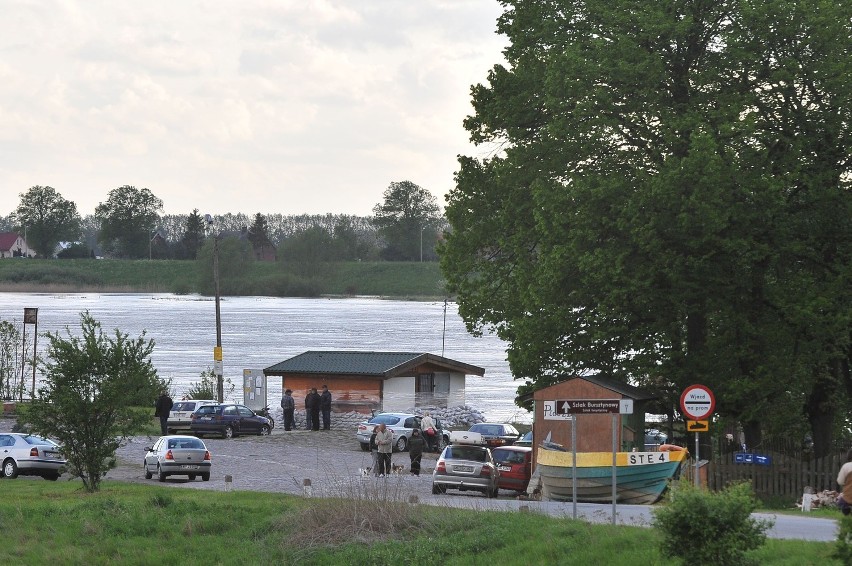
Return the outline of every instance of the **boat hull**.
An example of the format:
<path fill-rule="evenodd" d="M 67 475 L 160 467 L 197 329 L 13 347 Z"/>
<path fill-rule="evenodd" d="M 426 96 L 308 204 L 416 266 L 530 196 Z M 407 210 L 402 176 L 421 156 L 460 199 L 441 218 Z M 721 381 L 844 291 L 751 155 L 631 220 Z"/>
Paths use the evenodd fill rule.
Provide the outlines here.
<path fill-rule="evenodd" d="M 677 478 L 688 453 L 684 451 L 633 453 L 622 452 L 616 454 L 616 502 L 627 504 L 652 504 L 659 500 L 666 488 L 669 480 Z M 612 453 L 577 453 L 577 502 L 612 503 Z M 537 474 L 540 478 L 543 498 L 558 501 L 573 501 L 573 462 L 571 453 L 540 448 L 537 457 Z"/>

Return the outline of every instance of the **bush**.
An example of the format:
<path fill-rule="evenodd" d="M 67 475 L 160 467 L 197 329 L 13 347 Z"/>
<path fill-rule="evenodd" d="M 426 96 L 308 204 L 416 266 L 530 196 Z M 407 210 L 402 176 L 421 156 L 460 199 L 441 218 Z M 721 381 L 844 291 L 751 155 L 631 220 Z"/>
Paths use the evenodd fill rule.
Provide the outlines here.
<path fill-rule="evenodd" d="M 846 515 L 841 517 L 839 524 L 839 530 L 834 552 L 834 557 L 838 558 L 843 564 L 852 564 L 852 515 Z"/>
<path fill-rule="evenodd" d="M 684 563 L 711 564 L 719 566 L 753 564 L 757 562 L 746 553 L 761 546 L 766 540 L 765 531 L 772 526 L 773 521 L 753 519 L 750 514 L 759 506 L 749 483 L 734 483 L 721 492 L 714 493 L 686 484 L 674 484 L 669 492 L 666 505 L 655 511 L 654 525 L 662 532 L 661 550 L 664 555 L 674 558 L 680 558 Z"/>

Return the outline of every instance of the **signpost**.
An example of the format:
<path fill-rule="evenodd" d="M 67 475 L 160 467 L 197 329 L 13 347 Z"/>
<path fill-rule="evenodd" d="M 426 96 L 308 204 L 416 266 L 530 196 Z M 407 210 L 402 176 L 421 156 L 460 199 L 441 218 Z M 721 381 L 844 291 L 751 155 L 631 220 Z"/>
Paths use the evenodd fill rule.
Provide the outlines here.
<path fill-rule="evenodd" d="M 688 420 L 687 430 L 695 432 L 695 465 L 694 480 L 696 488 L 700 483 L 698 463 L 699 461 L 699 432 L 708 429 L 703 427 L 699 428 L 694 425 L 701 423 L 709 428 L 709 423 L 706 419 L 712 414 L 715 408 L 715 398 L 711 390 L 706 386 L 699 384 L 695 384 L 686 388 L 681 395 L 680 402 L 681 409 L 684 415 L 689 419 L 696 422 L 692 424 Z"/>
<path fill-rule="evenodd" d="M 34 324 L 32 367 L 32 399 L 35 399 L 36 393 L 36 356 L 38 329 L 38 308 L 24 308 L 23 329 L 23 337 L 22 358 L 25 358 L 26 352 L 26 328 L 27 324 Z M 22 359 L 22 370 L 19 401 L 23 402 L 25 360 L 26 359 Z"/>

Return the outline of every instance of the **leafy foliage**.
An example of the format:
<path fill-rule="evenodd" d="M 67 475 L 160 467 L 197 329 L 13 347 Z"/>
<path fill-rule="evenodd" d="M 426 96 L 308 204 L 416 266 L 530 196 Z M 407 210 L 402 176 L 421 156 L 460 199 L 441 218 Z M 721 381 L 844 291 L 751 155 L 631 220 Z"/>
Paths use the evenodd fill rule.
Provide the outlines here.
<path fill-rule="evenodd" d="M 153 341 L 146 341 L 144 334 L 134 340 L 117 330 L 111 339 L 104 335 L 98 322 L 85 311 L 81 316 L 81 336 L 74 336 L 66 329 L 67 339 L 57 333 L 48 333 L 47 361 L 43 362 L 44 382 L 25 417 L 26 422 L 36 432 L 57 440 L 63 446 L 71 474 L 81 479 L 86 490 L 91 492 L 99 490 L 101 478 L 114 464 L 115 453 L 120 444 L 150 421 L 151 413 L 134 410 L 134 404 L 149 406 L 166 384 L 159 379 L 150 359 L 154 346 Z"/>
<path fill-rule="evenodd" d="M 838 559 L 844 564 L 852 564 L 852 515 L 843 515 L 839 521 L 839 525 L 838 536 L 835 544 L 834 557 Z"/>
<path fill-rule="evenodd" d="M 189 399 L 217 399 L 217 380 L 213 369 L 208 368 L 200 373 L 200 381 L 192 384 L 186 394 Z"/>
<path fill-rule="evenodd" d="M 95 216 L 101 225 L 98 239 L 104 248 L 116 257 L 127 258 L 142 258 L 148 256 L 150 243 L 158 218 L 158 213 L 163 209 L 163 202 L 147 188 L 139 189 L 128 184 L 110 191 L 107 201 L 99 204 L 95 210 Z"/>
<path fill-rule="evenodd" d="M 19 225 L 26 228 L 26 236 L 28 244 L 37 251 L 39 256 L 45 258 L 51 258 L 57 245 L 62 240 L 75 240 L 80 237 L 81 229 L 81 219 L 74 202 L 64 199 L 56 189 L 48 186 L 41 186 L 35 185 L 20 195 L 21 201 L 15 212 L 15 216 Z"/>
<path fill-rule="evenodd" d="M 264 257 L 266 251 L 271 251 L 273 246 L 268 233 L 268 226 L 265 218 L 262 214 L 257 213 L 252 224 L 248 229 L 248 239 L 252 244 L 256 257 L 260 259 Z"/>
<path fill-rule="evenodd" d="M 730 486 L 723 491 L 714 493 L 683 483 L 673 485 L 669 492 L 665 506 L 655 510 L 654 526 L 664 535 L 660 547 L 664 555 L 680 559 L 686 564 L 713 564 L 719 566 L 737 566 L 758 563 L 747 553 L 760 547 L 766 540 L 765 531 L 772 526 L 772 521 L 753 519 L 750 514 L 759 506 L 748 482 L 741 482 Z"/>
<path fill-rule="evenodd" d="M 782 433 L 807 421 L 818 457 L 829 450 L 837 420 L 849 405 L 852 322 L 852 83 L 852 5 L 819 1 L 719 2 L 549 3 L 509 0 L 497 28 L 508 36 L 507 65 L 492 68 L 487 84 L 472 88 L 475 113 L 464 122 L 475 142 L 499 148 L 483 160 L 463 156 L 446 211 L 452 230 L 439 250 L 448 288 L 457 294 L 460 313 L 473 333 L 493 329 L 509 343 L 508 360 L 525 393 L 578 374 L 595 373 L 644 386 L 663 399 L 660 412 L 675 413 L 680 392 L 691 383 L 705 383 L 716 392 L 718 413 L 742 423 L 749 446 L 759 446 L 763 427 Z"/>
<path fill-rule="evenodd" d="M 18 378 L 20 372 L 17 364 L 19 355 L 20 333 L 13 323 L 4 320 L 0 322 L 0 399 L 18 399 L 23 390 L 23 381 Z"/>
<path fill-rule="evenodd" d="M 204 220 L 199 213 L 199 209 L 194 209 L 192 213 L 186 218 L 185 230 L 181 239 L 185 256 L 190 259 L 196 259 L 199 250 L 205 239 L 205 232 L 206 226 Z"/>
<path fill-rule="evenodd" d="M 392 182 L 384 193 L 384 201 L 374 206 L 373 210 L 374 216 L 373 223 L 386 244 L 382 252 L 382 258 L 397 261 L 415 261 L 421 258 L 424 242 L 427 247 L 427 252 L 434 247 L 436 234 L 435 230 L 440 221 L 440 209 L 434 196 L 425 189 L 409 181 Z"/>

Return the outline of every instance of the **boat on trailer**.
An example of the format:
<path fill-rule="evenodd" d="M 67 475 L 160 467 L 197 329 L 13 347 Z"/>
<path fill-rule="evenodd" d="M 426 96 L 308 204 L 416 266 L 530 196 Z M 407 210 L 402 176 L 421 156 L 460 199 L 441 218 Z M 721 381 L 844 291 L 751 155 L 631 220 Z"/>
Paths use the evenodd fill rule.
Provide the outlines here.
<path fill-rule="evenodd" d="M 671 445 L 654 452 L 616 452 L 616 502 L 627 504 L 653 504 L 661 498 L 670 480 L 678 478 L 683 464 L 688 459 L 688 452 L 681 447 Z M 576 476 L 577 480 L 577 502 L 612 503 L 612 476 L 613 452 L 577 452 Z M 541 498 L 558 501 L 573 501 L 573 453 L 540 446 L 538 450 L 536 475 L 540 477 Z"/>

